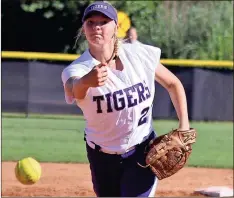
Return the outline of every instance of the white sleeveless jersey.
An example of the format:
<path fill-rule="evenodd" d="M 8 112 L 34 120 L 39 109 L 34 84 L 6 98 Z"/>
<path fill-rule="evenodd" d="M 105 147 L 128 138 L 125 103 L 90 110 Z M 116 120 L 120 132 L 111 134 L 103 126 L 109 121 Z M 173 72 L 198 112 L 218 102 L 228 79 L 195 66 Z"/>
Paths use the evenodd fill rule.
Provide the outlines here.
<path fill-rule="evenodd" d="M 135 145 L 142 142 L 153 130 L 152 121 L 152 107 L 155 91 L 155 71 L 160 59 L 161 51 L 159 48 L 147 45 L 122 44 L 119 49 L 119 57 L 124 67 L 123 71 L 114 70 L 108 67 L 108 79 L 105 85 L 97 88 L 89 88 L 86 97 L 81 100 L 76 100 L 77 104 L 83 112 L 86 123 L 85 131 L 87 141 L 91 141 L 105 149 L 114 152 L 123 152 Z M 87 49 L 80 57 L 63 70 L 62 75 L 62 80 L 64 85 L 69 78 L 73 76 L 81 77 L 90 72 L 93 67 L 101 62 L 92 57 Z M 71 102 L 67 96 L 66 97 L 67 104 Z"/>

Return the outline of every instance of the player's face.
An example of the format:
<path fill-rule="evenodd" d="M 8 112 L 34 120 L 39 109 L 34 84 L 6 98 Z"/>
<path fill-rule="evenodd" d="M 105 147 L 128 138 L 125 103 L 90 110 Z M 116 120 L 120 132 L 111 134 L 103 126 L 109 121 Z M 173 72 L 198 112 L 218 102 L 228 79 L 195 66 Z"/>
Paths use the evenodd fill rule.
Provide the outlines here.
<path fill-rule="evenodd" d="M 102 46 L 109 43 L 113 38 L 113 37 L 117 30 L 116 24 L 115 24 L 114 20 L 111 19 L 100 13 L 96 13 L 87 18 L 83 26 L 85 35 L 87 40 L 89 43 L 89 44 L 97 46 Z"/>

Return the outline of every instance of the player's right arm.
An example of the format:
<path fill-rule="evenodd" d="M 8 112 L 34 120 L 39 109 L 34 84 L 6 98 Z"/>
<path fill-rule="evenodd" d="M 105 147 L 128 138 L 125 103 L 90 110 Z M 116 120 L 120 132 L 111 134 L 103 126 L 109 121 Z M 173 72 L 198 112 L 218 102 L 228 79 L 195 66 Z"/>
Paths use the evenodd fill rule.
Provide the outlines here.
<path fill-rule="evenodd" d="M 81 77 L 73 76 L 68 79 L 65 84 L 64 89 L 66 93 L 67 96 L 70 97 L 80 100 L 84 99 L 87 94 L 88 89 L 91 87 L 95 87 L 102 86 L 104 85 L 106 80 L 107 80 L 107 71 L 106 64 L 100 64 L 96 66 L 89 72 L 89 73 Z"/>
<path fill-rule="evenodd" d="M 84 99 L 90 86 L 88 86 L 90 85 L 84 82 L 86 82 L 85 78 L 86 80 L 85 76 L 81 77 L 81 78 L 73 76 L 74 77 L 69 78 L 65 84 L 64 91 L 65 89 L 65 94 L 70 98 L 80 99 L 78 100 Z"/>

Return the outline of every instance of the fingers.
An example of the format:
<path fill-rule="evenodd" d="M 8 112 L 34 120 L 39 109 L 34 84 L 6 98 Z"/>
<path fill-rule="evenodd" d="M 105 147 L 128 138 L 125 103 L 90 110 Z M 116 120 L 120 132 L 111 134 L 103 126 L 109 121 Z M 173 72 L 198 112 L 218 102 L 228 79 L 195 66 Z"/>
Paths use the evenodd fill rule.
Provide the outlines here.
<path fill-rule="evenodd" d="M 108 78 L 107 74 L 106 76 L 102 76 L 97 79 L 98 83 L 97 81 L 98 86 L 102 86 L 105 85 L 106 81 Z"/>
<path fill-rule="evenodd" d="M 93 69 L 94 73 L 93 71 L 93 78 L 92 76 L 93 80 L 92 80 L 93 82 L 93 87 L 101 86 L 105 85 L 105 83 L 108 78 L 107 64 L 103 63 L 99 63 L 101 64 L 95 66 Z"/>
<path fill-rule="evenodd" d="M 96 66 L 99 68 L 104 68 L 108 65 L 105 63 L 100 63 L 100 64 Z"/>
<path fill-rule="evenodd" d="M 108 74 L 107 69 L 107 65 L 105 64 L 100 63 L 102 64 L 98 65 L 98 77 L 106 77 Z"/>
<path fill-rule="evenodd" d="M 107 65 L 103 63 L 98 64 L 100 65 L 95 65 L 97 66 L 93 68 L 96 69 L 99 73 L 99 71 L 104 72 L 108 71 L 107 70 Z"/>
<path fill-rule="evenodd" d="M 107 67 L 102 67 L 101 69 L 100 67 L 100 71 L 103 75 L 106 74 L 107 74 Z"/>
<path fill-rule="evenodd" d="M 98 78 L 102 77 L 106 77 L 108 74 L 107 68 L 105 67 L 103 67 L 99 69 L 98 68 L 97 75 Z"/>
<path fill-rule="evenodd" d="M 106 71 L 102 71 L 101 74 L 102 78 L 103 77 L 109 76 L 108 75 L 107 69 Z"/>
<path fill-rule="evenodd" d="M 100 64 L 97 66 L 99 70 L 103 72 L 107 71 L 107 65 L 105 64 L 101 64 L 103 63 Z"/>
<path fill-rule="evenodd" d="M 98 82 L 104 82 L 108 79 L 108 75 L 100 75 L 102 76 L 98 77 Z"/>
<path fill-rule="evenodd" d="M 108 79 L 108 75 L 104 76 L 103 75 L 100 79 L 102 80 L 100 81 L 106 81 Z"/>

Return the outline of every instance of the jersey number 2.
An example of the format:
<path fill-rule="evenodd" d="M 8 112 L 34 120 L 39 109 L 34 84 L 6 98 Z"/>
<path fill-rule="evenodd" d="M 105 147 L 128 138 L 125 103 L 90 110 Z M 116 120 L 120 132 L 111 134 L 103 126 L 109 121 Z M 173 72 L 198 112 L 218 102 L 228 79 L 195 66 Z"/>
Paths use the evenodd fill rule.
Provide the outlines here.
<path fill-rule="evenodd" d="M 138 122 L 138 126 L 139 126 L 147 122 L 147 117 L 146 116 L 148 112 L 150 107 L 148 107 L 144 108 L 141 112 L 141 116 L 142 115 Z"/>

